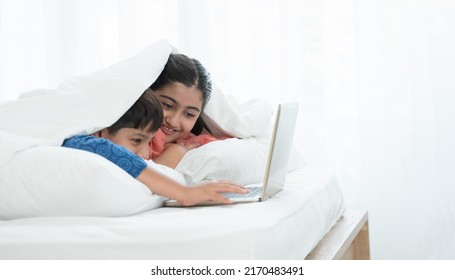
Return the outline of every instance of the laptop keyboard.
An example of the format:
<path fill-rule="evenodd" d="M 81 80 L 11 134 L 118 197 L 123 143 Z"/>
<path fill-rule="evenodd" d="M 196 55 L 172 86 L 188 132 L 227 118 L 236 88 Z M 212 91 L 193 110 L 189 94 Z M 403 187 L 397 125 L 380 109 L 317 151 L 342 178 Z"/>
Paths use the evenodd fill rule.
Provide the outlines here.
<path fill-rule="evenodd" d="M 245 198 L 254 197 L 261 193 L 263 188 L 261 187 L 250 187 L 249 189 L 248 187 L 249 193 L 245 194 L 229 193 L 222 193 L 223 195 L 224 196 L 228 198 Z"/>

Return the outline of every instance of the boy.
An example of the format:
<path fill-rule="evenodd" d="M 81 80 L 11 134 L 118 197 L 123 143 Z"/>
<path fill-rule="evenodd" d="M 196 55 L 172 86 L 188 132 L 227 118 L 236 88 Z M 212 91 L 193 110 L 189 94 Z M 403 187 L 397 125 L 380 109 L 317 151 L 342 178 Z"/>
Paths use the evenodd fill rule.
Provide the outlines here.
<path fill-rule="evenodd" d="M 156 98 L 152 91 L 148 89 L 144 93 L 122 117 L 110 127 L 103 129 L 91 135 L 81 135 L 72 137 L 65 140 L 62 146 L 72 148 L 81 149 L 95 153 L 104 157 L 117 165 L 144 184 L 155 194 L 176 200 L 187 206 L 194 205 L 206 201 L 214 201 L 220 203 L 228 204 L 232 202 L 221 194 L 222 192 L 247 193 L 247 190 L 240 186 L 229 181 L 207 182 L 198 184 L 190 188 L 186 187 L 166 176 L 150 168 L 145 161 L 149 159 L 149 144 L 157 130 L 159 129 L 163 121 L 163 112 L 160 101 Z"/>

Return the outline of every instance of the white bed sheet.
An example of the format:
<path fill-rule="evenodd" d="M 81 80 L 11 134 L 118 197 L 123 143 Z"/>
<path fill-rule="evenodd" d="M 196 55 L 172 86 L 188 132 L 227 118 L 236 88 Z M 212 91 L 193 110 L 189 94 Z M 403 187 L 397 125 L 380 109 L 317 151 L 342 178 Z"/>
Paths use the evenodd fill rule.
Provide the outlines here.
<path fill-rule="evenodd" d="M 179 208 L 162 208 L 123 218 L 81 217 L 45 217 L 0 221 L 0 259 L 304 259 L 341 216 L 344 210 L 343 197 L 337 179 L 330 170 L 306 167 L 289 173 L 285 190 L 265 202 L 222 206 Z"/>

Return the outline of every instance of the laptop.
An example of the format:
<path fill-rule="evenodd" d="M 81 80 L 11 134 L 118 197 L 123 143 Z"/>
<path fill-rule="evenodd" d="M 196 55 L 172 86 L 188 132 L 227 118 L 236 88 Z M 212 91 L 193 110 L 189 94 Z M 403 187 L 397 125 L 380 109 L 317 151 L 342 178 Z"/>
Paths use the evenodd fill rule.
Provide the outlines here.
<path fill-rule="evenodd" d="M 290 156 L 298 110 L 298 102 L 279 104 L 276 114 L 275 122 L 269 149 L 266 168 L 262 183 L 246 185 L 245 187 L 250 191 L 246 194 L 224 193 L 222 194 L 236 203 L 258 202 L 267 200 L 279 192 L 283 190 L 286 178 L 288 161 Z M 177 200 L 166 200 L 164 206 L 182 206 Z M 212 205 L 217 205 L 217 202 L 208 201 L 193 206 Z"/>

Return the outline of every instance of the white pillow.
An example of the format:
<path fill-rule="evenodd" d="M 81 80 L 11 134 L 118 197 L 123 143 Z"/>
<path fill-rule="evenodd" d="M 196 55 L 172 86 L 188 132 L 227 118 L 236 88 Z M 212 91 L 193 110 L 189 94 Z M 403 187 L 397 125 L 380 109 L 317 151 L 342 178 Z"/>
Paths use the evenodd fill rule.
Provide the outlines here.
<path fill-rule="evenodd" d="M 227 179 L 242 184 L 258 183 L 262 181 L 266 164 L 268 152 L 268 140 L 251 137 L 252 138 L 241 139 L 233 138 L 212 142 L 187 152 L 175 169 L 184 175 L 188 183 L 194 183 L 207 180 Z"/>
<path fill-rule="evenodd" d="M 147 162 L 148 166 L 149 166 L 156 171 L 169 177 L 183 185 L 187 184 L 185 177 L 180 173 L 174 169 L 164 165 L 158 164 L 152 161 L 153 160 L 148 160 Z"/>
<path fill-rule="evenodd" d="M 40 216 L 103 216 L 114 217 L 131 215 L 161 206 L 163 201 L 161 197 L 152 194 L 148 188 L 116 165 L 96 154 L 80 150 L 60 147 L 34 147 L 18 153 L 0 170 L 0 219 L 9 219 Z"/>
<path fill-rule="evenodd" d="M 260 137 L 269 131 L 270 125 L 270 121 L 273 115 L 274 111 L 272 107 L 267 101 L 260 99 L 252 99 L 242 103 L 233 96 L 226 95 L 214 84 L 210 99 L 204 111 L 204 118 L 209 125 L 212 131 L 220 130 L 225 134 L 240 138 Z"/>

